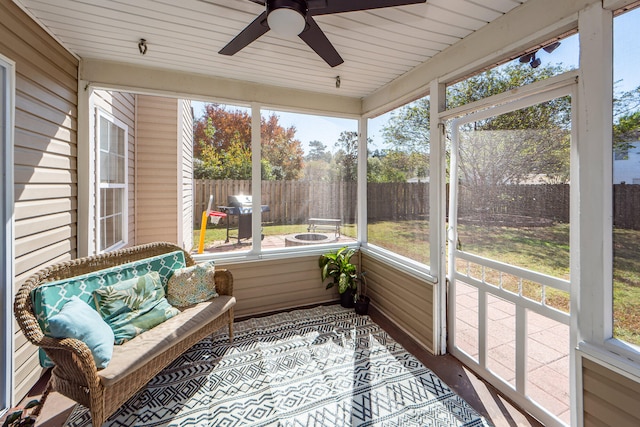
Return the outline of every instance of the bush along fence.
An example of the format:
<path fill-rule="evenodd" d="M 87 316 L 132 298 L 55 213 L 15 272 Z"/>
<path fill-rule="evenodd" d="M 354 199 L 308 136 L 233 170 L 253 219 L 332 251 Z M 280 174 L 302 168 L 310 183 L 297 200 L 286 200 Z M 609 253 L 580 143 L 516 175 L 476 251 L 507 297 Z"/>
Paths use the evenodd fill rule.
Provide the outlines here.
<path fill-rule="evenodd" d="M 459 197 L 459 217 L 463 220 L 511 225 L 544 225 L 556 222 L 568 223 L 570 215 L 570 186 L 566 184 L 482 186 L 460 186 Z M 263 213 L 263 224 L 304 224 L 312 217 L 341 219 L 345 223 L 355 223 L 357 202 L 357 182 L 294 181 L 262 181 L 262 197 L 261 204 L 269 206 L 269 212 Z M 367 213 L 368 221 L 429 220 L 429 183 L 368 183 L 367 188 L 368 202 Z M 251 180 L 194 180 L 194 226 L 199 228 L 202 213 L 207 207 L 210 195 L 214 196 L 214 209 L 227 204 L 227 196 L 239 194 L 251 195 Z M 640 185 L 618 184 L 614 186 L 614 225 L 619 228 L 640 230 L 640 216 L 637 211 L 640 204 Z M 231 224 L 235 224 L 237 217 L 231 216 Z"/>

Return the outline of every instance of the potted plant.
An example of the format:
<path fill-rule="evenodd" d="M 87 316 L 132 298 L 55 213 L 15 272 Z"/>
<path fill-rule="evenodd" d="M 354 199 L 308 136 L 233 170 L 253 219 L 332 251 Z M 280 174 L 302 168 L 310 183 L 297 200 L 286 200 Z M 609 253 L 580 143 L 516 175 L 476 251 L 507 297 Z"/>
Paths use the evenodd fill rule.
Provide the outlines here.
<path fill-rule="evenodd" d="M 10 410 L 8 412 L 2 427 L 22 427 L 33 426 L 35 423 L 37 414 L 34 408 L 37 408 L 40 403 L 39 400 L 32 400 L 23 407 L 17 407 Z M 34 410 L 30 415 L 29 410 Z"/>
<path fill-rule="evenodd" d="M 358 278 L 356 265 L 352 264 L 350 261 L 356 250 L 344 247 L 334 252 L 332 252 L 321 255 L 319 259 L 319 265 L 323 282 L 328 278 L 332 278 L 331 282 L 325 288 L 329 289 L 336 285 L 340 294 L 341 305 L 346 308 L 353 308 L 355 292 L 357 288 L 357 278 Z"/>
<path fill-rule="evenodd" d="M 362 272 L 359 276 L 357 283 L 357 291 L 354 297 L 355 312 L 360 315 L 364 315 L 368 314 L 368 309 L 370 301 L 370 297 L 366 296 L 367 285 L 366 281 L 365 272 Z"/>

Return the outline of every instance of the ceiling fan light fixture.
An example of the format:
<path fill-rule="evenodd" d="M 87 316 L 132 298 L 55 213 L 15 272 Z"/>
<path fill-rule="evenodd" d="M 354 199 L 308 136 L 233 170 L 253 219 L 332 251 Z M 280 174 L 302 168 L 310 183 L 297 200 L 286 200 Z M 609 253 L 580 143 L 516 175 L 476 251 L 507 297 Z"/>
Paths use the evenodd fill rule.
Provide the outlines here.
<path fill-rule="evenodd" d="M 306 13 L 306 2 L 294 0 L 273 0 L 267 2 L 267 12 L 268 10 L 267 22 L 270 29 L 282 36 L 292 38 L 298 36 L 305 28 L 306 21 L 305 17 Z"/>

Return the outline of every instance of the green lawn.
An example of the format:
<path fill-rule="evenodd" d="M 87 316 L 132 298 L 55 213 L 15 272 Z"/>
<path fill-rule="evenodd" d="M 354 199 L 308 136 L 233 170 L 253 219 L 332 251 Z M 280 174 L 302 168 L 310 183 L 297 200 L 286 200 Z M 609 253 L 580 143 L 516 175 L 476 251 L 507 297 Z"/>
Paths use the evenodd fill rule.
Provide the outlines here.
<path fill-rule="evenodd" d="M 463 224 L 459 228 L 459 240 L 462 250 L 478 255 L 565 279 L 569 279 L 569 224 L 558 224 L 546 227 L 529 227 L 483 226 Z M 630 230 L 614 230 L 614 321 L 615 337 L 640 346 L 640 231 Z M 423 221 L 381 221 L 368 224 L 369 242 L 415 260 L 429 264 L 429 225 Z M 547 304 L 565 311 L 569 311 L 569 295 L 549 288 L 545 294 Z M 264 227 L 264 235 L 282 235 L 306 231 L 306 225 L 268 226 Z M 205 246 L 225 240 L 226 228 L 219 226 L 207 230 L 205 237 Z M 523 296 L 539 301 L 542 294 L 541 286 L 523 280 Z M 518 291 L 518 279 L 502 274 L 503 287 L 514 292 Z M 498 272 L 485 270 L 485 280 L 497 284 L 500 276 Z M 342 227 L 342 234 L 356 238 L 356 227 L 352 224 Z M 476 277 L 480 277 L 480 267 L 471 265 L 470 270 Z M 198 242 L 199 230 L 194 230 L 194 240 Z"/>

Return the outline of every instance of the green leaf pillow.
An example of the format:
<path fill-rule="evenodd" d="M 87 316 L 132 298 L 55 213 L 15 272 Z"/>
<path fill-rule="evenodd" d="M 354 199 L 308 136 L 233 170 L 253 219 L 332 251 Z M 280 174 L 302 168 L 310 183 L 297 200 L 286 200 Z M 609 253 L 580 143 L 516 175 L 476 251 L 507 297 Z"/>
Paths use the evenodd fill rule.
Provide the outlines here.
<path fill-rule="evenodd" d="M 93 291 L 95 304 L 100 314 L 113 331 L 115 336 L 115 344 L 119 345 L 150 329 L 181 312 L 168 303 L 158 272 L 151 272 L 142 276 L 123 281 L 115 285 L 103 287 Z"/>
<path fill-rule="evenodd" d="M 169 278 L 167 286 L 167 299 L 170 304 L 179 307 L 184 307 L 202 302 L 218 296 L 215 285 L 215 270 L 214 261 L 209 262 L 179 269 Z"/>

